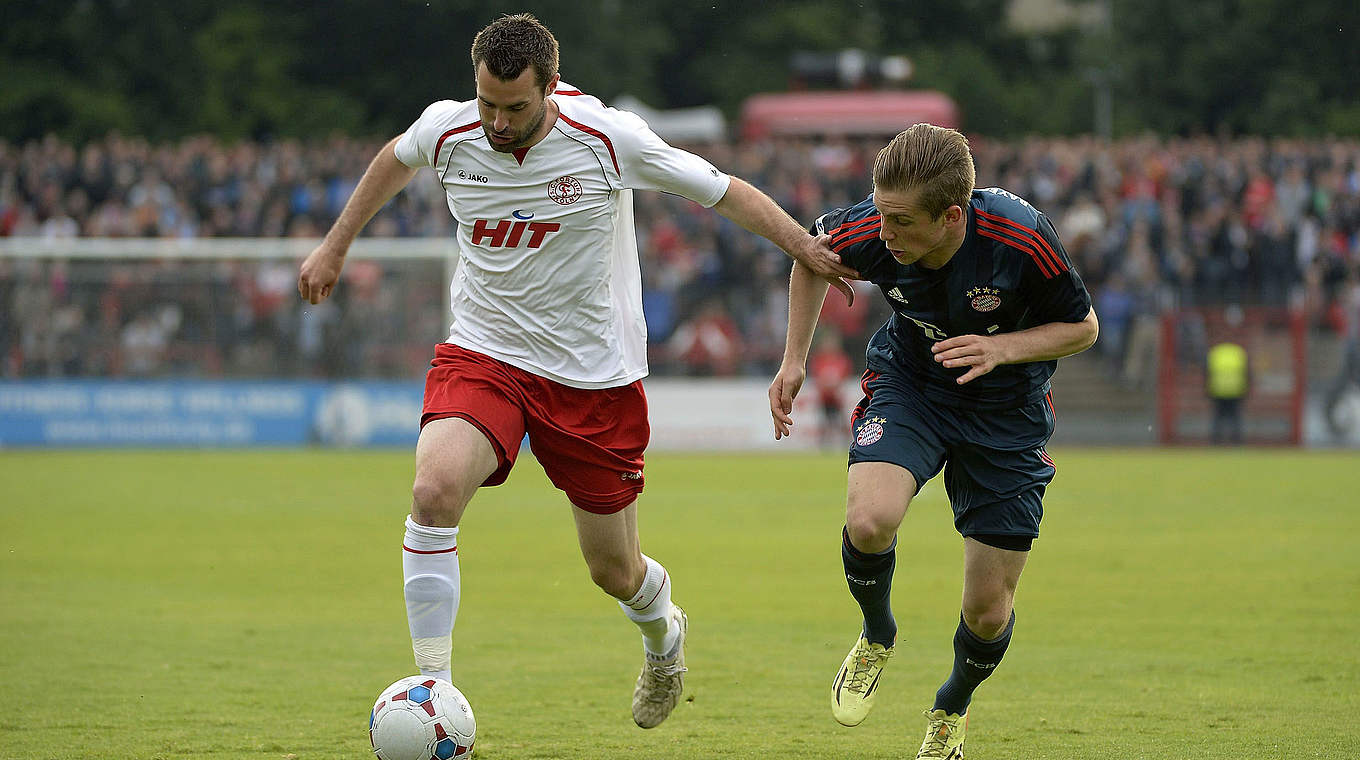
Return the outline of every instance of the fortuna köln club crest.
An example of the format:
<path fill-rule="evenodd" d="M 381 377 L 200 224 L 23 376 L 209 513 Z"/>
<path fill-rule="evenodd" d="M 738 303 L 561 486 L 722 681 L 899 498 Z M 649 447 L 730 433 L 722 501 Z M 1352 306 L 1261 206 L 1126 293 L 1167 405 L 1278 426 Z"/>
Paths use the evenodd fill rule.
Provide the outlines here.
<path fill-rule="evenodd" d="M 966 295 L 970 300 L 971 307 L 978 312 L 990 312 L 1001 306 L 1000 290 L 984 286 L 978 286 L 967 291 Z"/>
<path fill-rule="evenodd" d="M 549 183 L 547 193 L 551 200 L 561 205 L 569 205 L 575 203 L 582 195 L 583 189 L 581 183 L 573 176 L 567 175 L 558 178 Z"/>

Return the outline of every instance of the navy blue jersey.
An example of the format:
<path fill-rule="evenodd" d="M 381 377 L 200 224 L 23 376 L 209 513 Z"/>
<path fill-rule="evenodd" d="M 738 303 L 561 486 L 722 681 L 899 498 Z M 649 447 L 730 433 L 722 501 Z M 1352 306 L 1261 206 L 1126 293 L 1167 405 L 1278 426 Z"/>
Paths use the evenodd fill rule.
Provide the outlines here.
<path fill-rule="evenodd" d="M 997 409 L 1014 408 L 1036 401 L 1046 395 L 1057 361 L 1002 365 L 960 387 L 956 381 L 968 368 L 945 368 L 933 359 L 931 345 L 943 339 L 970 334 L 987 335 L 1017 331 L 1052 322 L 1080 322 L 1090 313 L 1091 299 L 1048 218 L 1019 197 L 997 187 L 974 190 L 967 211 L 967 234 L 958 252 L 938 270 L 898 263 L 878 236 L 882 221 L 871 196 L 853 206 L 828 212 L 816 221 L 815 233 L 832 235 L 831 246 L 845 264 L 879 287 L 894 313 L 870 340 L 867 351 L 868 368 L 880 372 L 904 373 L 930 400 L 954 406 Z"/>

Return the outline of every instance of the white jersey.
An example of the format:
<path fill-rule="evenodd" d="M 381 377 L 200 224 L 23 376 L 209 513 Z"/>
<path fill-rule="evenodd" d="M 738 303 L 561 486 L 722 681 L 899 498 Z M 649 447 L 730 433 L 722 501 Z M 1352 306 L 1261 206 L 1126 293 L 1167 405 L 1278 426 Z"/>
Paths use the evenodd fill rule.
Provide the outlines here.
<path fill-rule="evenodd" d="M 647 375 L 646 326 L 642 309 L 640 269 L 633 221 L 631 189 L 663 190 L 711 207 L 725 195 L 730 179 L 704 159 L 666 144 L 635 114 L 614 109 L 562 82 L 552 97 L 561 112 L 546 137 L 526 151 L 504 153 L 492 150 L 478 116 L 477 101 L 432 103 L 396 143 L 395 156 L 409 167 L 433 167 L 446 190 L 449 208 L 456 221 L 460 263 L 450 287 L 453 321 L 447 341 L 577 389 L 626 385 Z"/>

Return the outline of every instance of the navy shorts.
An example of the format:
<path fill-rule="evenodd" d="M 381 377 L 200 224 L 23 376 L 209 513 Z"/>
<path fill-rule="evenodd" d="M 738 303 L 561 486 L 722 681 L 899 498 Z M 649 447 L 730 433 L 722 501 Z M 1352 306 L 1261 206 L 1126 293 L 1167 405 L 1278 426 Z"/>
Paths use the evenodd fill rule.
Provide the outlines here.
<path fill-rule="evenodd" d="M 851 416 L 853 438 L 848 462 L 888 462 L 910 471 L 919 489 L 944 468 L 946 490 L 953 509 L 955 527 L 962 536 L 1011 536 L 1030 539 L 1038 537 L 1044 491 L 1056 472 L 1054 464 L 1043 448 L 1054 430 L 1055 419 L 1050 396 L 1020 408 L 999 410 L 975 410 L 944 405 L 927 400 L 910 382 L 898 376 L 868 371 L 862 384 L 866 394 Z"/>

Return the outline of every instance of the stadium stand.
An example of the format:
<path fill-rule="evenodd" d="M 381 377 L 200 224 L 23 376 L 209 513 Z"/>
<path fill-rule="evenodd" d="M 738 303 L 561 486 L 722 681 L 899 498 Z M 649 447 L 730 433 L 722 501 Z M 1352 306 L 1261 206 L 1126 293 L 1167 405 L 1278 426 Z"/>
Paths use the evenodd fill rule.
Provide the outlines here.
<path fill-rule="evenodd" d="M 1232 304 L 1304 309 L 1310 328 L 1332 341 L 1346 330 L 1342 296 L 1360 261 L 1360 141 L 1139 137 L 1108 144 L 1089 138 L 1038 138 L 1004 142 L 974 136 L 980 186 L 1003 185 L 1032 200 L 1054 220 L 1077 267 L 1093 292 L 1102 325 L 1098 368 L 1072 372 L 1136 396 L 1153 391 L 1159 316 L 1171 308 Z M 337 372 L 356 356 L 337 357 L 317 371 L 305 359 L 328 341 L 354 346 L 368 375 L 400 377 L 419 374 L 431 337 L 442 336 L 439 277 L 388 262 L 367 262 L 348 271 L 354 320 L 335 316 L 326 335 L 299 334 L 291 262 L 263 259 L 194 264 L 157 259 L 83 261 L 0 257 L 0 377 L 138 376 Z M 20 145 L 0 144 L 0 236 L 52 241 L 70 238 L 316 238 L 328 227 L 380 142 L 337 137 L 315 142 L 227 143 L 205 136 L 162 145 L 114 134 L 79 146 L 52 137 Z M 640 192 L 636 199 L 653 364 L 657 374 L 768 374 L 778 362 L 784 325 L 788 259 L 758 239 L 678 198 Z M 810 220 L 827 208 L 852 202 L 868 192 L 868 168 L 881 140 L 774 138 L 686 146 L 765 189 L 798 219 Z M 368 228 L 370 238 L 448 237 L 452 227 L 436 180 L 425 176 L 388 205 Z M 861 344 L 887 313 L 874 297 L 847 311 L 832 295 L 827 308 L 849 345 Z M 721 335 L 730 357 L 694 350 L 695 334 Z M 384 329 L 344 332 L 355 319 Z M 276 355 L 299 356 L 298 362 L 271 363 Z M 205 335 L 221 344 L 205 349 Z"/>

